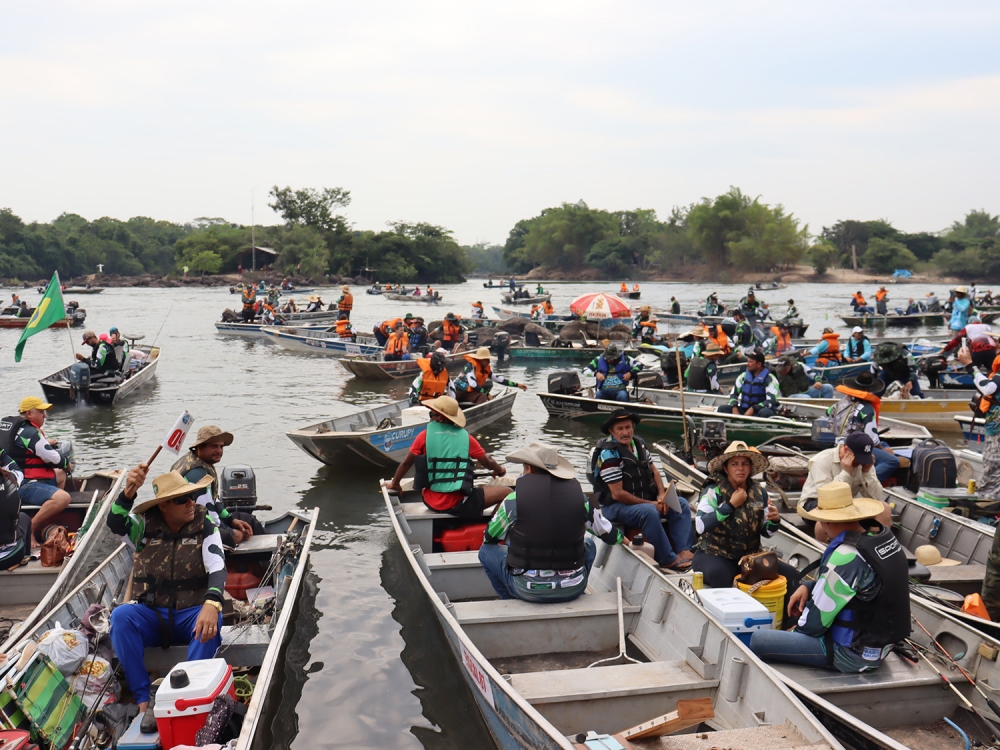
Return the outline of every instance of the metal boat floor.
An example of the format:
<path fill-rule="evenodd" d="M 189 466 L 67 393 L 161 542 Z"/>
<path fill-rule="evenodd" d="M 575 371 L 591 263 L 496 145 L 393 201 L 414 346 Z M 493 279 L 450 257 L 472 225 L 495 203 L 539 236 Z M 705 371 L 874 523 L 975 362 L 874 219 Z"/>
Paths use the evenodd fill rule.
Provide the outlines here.
<path fill-rule="evenodd" d="M 584 669 L 594 662 L 605 659 L 610 659 L 618 655 L 618 646 L 596 651 L 584 651 L 561 653 L 549 653 L 491 659 L 492 665 L 502 674 L 515 674 L 574 669 Z M 626 643 L 628 655 L 640 661 L 648 661 L 635 646 L 628 642 Z"/>
<path fill-rule="evenodd" d="M 747 750 L 829 750 L 829 744 L 811 744 L 789 723 L 779 725 L 706 732 L 698 732 L 644 739 L 630 740 L 631 745 L 638 750 L 717 750 L 721 748 Z"/>
<path fill-rule="evenodd" d="M 961 748 L 963 740 L 957 731 L 943 721 L 939 721 L 929 725 L 905 726 L 884 729 L 880 731 L 901 743 L 912 748 Z"/>
<path fill-rule="evenodd" d="M 34 609 L 37 604 L 29 603 L 24 604 L 0 604 L 0 619 L 8 619 L 17 622 L 23 621 Z"/>
<path fill-rule="evenodd" d="M 846 674 L 833 670 L 785 664 L 777 664 L 771 665 L 791 681 L 814 693 L 823 696 L 835 693 L 854 693 L 860 691 L 890 688 L 895 689 L 940 684 L 940 678 L 932 669 L 922 662 L 916 665 L 906 662 L 894 654 L 890 654 L 876 671 L 863 674 Z M 954 683 L 961 683 L 966 681 L 960 674 L 949 674 L 949 679 Z"/>

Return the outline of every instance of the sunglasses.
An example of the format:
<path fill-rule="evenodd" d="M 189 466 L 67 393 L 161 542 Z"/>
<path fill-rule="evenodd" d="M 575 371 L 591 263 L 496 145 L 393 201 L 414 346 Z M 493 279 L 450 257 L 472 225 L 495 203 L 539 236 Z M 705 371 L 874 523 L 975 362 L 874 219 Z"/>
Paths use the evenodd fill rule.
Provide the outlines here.
<path fill-rule="evenodd" d="M 185 496 L 171 498 L 171 502 L 175 505 L 181 506 L 185 505 L 190 502 L 196 501 L 193 495 L 187 495 Z"/>

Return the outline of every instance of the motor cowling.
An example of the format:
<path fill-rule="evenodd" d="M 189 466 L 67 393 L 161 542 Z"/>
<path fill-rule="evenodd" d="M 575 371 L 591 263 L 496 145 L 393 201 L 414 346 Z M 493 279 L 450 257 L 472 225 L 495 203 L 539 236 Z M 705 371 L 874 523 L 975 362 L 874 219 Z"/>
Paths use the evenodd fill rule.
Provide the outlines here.
<path fill-rule="evenodd" d="M 236 509 L 257 505 L 256 481 L 253 469 L 247 465 L 232 465 L 224 468 L 220 478 L 220 498 L 227 509 Z"/>

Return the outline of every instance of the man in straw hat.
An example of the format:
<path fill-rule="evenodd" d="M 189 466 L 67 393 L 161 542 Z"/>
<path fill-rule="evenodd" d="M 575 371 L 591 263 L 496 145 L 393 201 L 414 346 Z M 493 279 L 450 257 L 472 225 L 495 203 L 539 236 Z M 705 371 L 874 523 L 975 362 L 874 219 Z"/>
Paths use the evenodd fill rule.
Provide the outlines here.
<path fill-rule="evenodd" d="M 150 680 L 144 662 L 144 648 L 177 644 L 187 644 L 187 660 L 212 659 L 221 643 L 223 593 L 226 581 L 226 570 L 221 537 L 205 506 L 195 503 L 196 496 L 213 482 L 209 475 L 192 485 L 175 471 L 161 475 L 152 482 L 153 496 L 137 502 L 137 493 L 145 482 L 148 466 L 140 464 L 129 471 L 125 487 L 114 501 L 106 522 L 111 531 L 134 545 L 132 589 L 133 601 L 116 607 L 111 616 L 111 641 L 140 711 L 145 711 L 150 700 Z"/>
<path fill-rule="evenodd" d="M 691 566 L 693 537 L 690 508 L 686 500 L 679 497 L 680 512 L 671 509 L 666 502 L 668 489 L 644 441 L 635 434 L 635 427 L 641 420 L 639 416 L 625 409 L 618 409 L 611 414 L 601 428 L 606 437 L 598 442 L 591 454 L 590 468 L 595 500 L 602 508 L 607 519 L 639 530 L 654 547 L 654 558 L 660 566 L 673 570 L 685 570 Z"/>
<path fill-rule="evenodd" d="M 632 333 L 633 337 L 638 339 L 642 337 L 644 325 L 642 324 L 650 322 L 652 308 L 648 305 L 642 305 L 639 309 L 639 313 L 632 318 L 633 328 Z"/>
<path fill-rule="evenodd" d="M 341 288 L 342 294 L 337 301 L 337 308 L 341 316 L 345 314 L 349 320 L 353 305 L 353 296 L 350 291 L 350 287 L 344 284 Z"/>
<path fill-rule="evenodd" d="M 467 363 L 454 382 L 454 388 L 459 402 L 465 404 L 478 404 L 489 400 L 489 394 L 495 383 L 505 386 L 519 388 L 525 392 L 528 386 L 503 377 L 492 370 L 491 363 L 491 355 L 488 347 L 479 347 L 476 351 L 463 356 Z"/>
<path fill-rule="evenodd" d="M 608 544 L 619 544 L 623 536 L 587 499 L 575 477 L 577 470 L 553 447 L 539 441 L 506 455 L 507 462 L 523 464 L 523 472 L 514 489 L 496 510 L 487 528 L 478 558 L 500 599 L 518 599 L 534 602 L 558 602 L 574 600 L 585 591 L 590 570 L 596 555 L 596 545 L 586 532 L 596 534 Z M 506 547 L 498 543 L 506 538 Z"/>
<path fill-rule="evenodd" d="M 411 467 L 415 468 L 414 489 L 422 490 L 422 500 L 431 510 L 469 518 L 480 518 L 484 509 L 493 507 L 508 494 L 509 488 L 504 486 L 473 486 L 474 462 L 491 471 L 495 477 L 503 476 L 506 472 L 465 429 L 466 418 L 457 401 L 449 396 L 441 396 L 421 403 L 430 410 L 430 420 L 425 431 L 416 437 L 405 458 L 399 465 L 388 488 L 398 493 L 402 491 L 400 483 Z"/>
<path fill-rule="evenodd" d="M 207 476 L 211 478 L 211 484 L 196 496 L 196 503 L 205 506 L 211 519 L 219 528 L 221 537 L 225 546 L 234 547 L 256 533 L 266 533 L 263 525 L 250 513 L 228 511 L 220 497 L 220 488 L 216 465 L 222 460 L 225 448 L 232 444 L 234 438 L 231 433 L 222 431 L 217 425 L 206 425 L 199 429 L 195 440 L 184 455 L 171 466 L 171 470 L 179 473 L 190 483 L 197 483 Z"/>
<path fill-rule="evenodd" d="M 306 308 L 305 312 L 315 312 L 322 311 L 324 303 L 319 295 L 311 295 L 307 297 L 308 306 Z"/>
<path fill-rule="evenodd" d="M 798 587 L 788 602 L 788 616 L 797 619 L 796 631 L 756 631 L 749 646 L 762 660 L 836 669 L 846 674 L 876 670 L 895 644 L 910 634 L 910 614 L 907 561 L 904 550 L 890 530 L 873 521 L 883 510 L 883 504 L 877 500 L 852 497 L 850 486 L 842 482 L 834 482 L 820 488 L 817 506 L 808 516 L 824 526 L 831 540 L 822 557 L 817 578 Z"/>
<path fill-rule="evenodd" d="M 721 388 L 718 379 L 718 362 L 724 354 L 715 340 L 711 340 L 701 348 L 700 354 L 692 359 L 685 373 L 685 377 L 687 390 L 705 393 L 721 393 Z"/>
<path fill-rule="evenodd" d="M 757 348 L 748 354 L 746 369 L 738 378 L 732 389 L 729 402 L 718 407 L 718 412 L 740 414 L 748 416 L 767 417 L 773 416 L 777 408 L 780 391 L 777 379 L 765 366 L 765 355 Z"/>
<path fill-rule="evenodd" d="M 842 395 L 840 400 L 828 409 L 837 438 L 837 442 L 842 442 L 853 432 L 862 432 L 868 435 L 874 443 L 873 453 L 875 460 L 875 469 L 879 482 L 884 485 L 900 467 L 899 460 L 878 435 L 878 422 L 882 399 L 877 395 L 884 390 L 884 382 L 869 371 L 865 371 L 856 376 L 845 378 L 834 390 Z"/>

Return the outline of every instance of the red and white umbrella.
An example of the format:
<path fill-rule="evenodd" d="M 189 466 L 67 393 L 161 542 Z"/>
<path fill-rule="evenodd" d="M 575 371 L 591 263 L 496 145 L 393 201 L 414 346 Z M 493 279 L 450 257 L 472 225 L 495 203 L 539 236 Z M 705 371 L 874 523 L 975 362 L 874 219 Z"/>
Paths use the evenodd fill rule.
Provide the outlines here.
<path fill-rule="evenodd" d="M 630 318 L 632 313 L 629 305 L 613 294 L 599 293 L 591 293 L 580 296 L 571 303 L 570 310 L 576 316 L 585 315 L 587 319 Z"/>

